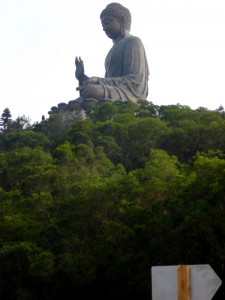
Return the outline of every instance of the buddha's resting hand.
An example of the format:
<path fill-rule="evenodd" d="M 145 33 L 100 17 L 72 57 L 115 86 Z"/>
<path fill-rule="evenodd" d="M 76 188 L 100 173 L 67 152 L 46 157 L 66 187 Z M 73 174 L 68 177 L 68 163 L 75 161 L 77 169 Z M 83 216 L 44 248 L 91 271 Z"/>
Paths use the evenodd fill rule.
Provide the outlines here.
<path fill-rule="evenodd" d="M 94 99 L 99 100 L 103 98 L 104 98 L 104 89 L 101 85 L 95 84 L 84 84 L 84 85 L 79 87 L 80 94 L 82 99 L 87 99 L 91 98 Z"/>
<path fill-rule="evenodd" d="M 87 80 L 83 83 L 85 84 L 98 84 L 99 82 L 98 77 L 92 76 L 94 77 L 91 77 Z"/>
<path fill-rule="evenodd" d="M 77 79 L 78 80 L 82 80 L 82 79 L 84 76 L 84 64 L 80 56 L 79 59 L 77 56 L 75 59 L 75 65 L 76 69 L 75 72 L 75 76 Z"/>

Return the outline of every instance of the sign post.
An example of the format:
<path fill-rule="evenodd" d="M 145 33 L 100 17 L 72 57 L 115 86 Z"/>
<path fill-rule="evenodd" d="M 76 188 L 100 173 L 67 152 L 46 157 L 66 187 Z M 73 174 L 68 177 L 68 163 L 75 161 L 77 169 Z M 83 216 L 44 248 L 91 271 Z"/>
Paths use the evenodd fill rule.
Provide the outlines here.
<path fill-rule="evenodd" d="M 152 272 L 152 300 L 211 300 L 220 286 L 222 282 L 215 272 L 213 270 L 210 265 L 206 264 L 207 265 L 190 265 L 168 266 L 152 267 L 151 274 Z"/>
<path fill-rule="evenodd" d="M 178 300 L 191 300 L 190 282 L 190 266 L 188 265 L 179 265 L 178 268 Z"/>

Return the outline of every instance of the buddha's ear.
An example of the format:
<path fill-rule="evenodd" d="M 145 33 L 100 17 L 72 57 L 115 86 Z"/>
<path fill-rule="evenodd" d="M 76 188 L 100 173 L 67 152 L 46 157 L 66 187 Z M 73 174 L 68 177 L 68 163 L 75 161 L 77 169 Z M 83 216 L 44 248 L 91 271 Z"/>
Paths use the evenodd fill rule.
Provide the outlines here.
<path fill-rule="evenodd" d="M 124 16 L 121 16 L 120 21 L 121 19 L 121 35 L 124 36 L 125 36 L 125 20 Z"/>

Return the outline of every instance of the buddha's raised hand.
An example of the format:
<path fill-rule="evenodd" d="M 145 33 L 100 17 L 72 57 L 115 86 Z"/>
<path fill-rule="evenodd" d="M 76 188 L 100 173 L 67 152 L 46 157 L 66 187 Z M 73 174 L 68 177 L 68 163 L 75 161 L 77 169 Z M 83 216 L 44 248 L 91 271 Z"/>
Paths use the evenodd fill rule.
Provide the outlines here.
<path fill-rule="evenodd" d="M 77 56 L 75 59 L 75 68 L 76 66 L 75 74 L 75 78 L 76 76 L 77 80 L 81 80 L 84 75 L 84 66 L 83 61 L 80 56 L 79 59 Z"/>

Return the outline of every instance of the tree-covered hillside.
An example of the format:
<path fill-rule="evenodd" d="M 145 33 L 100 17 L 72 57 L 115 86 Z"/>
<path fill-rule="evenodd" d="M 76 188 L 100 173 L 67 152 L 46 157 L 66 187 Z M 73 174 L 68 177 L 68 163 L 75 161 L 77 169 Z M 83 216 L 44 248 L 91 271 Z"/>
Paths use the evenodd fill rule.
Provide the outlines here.
<path fill-rule="evenodd" d="M 87 113 L 87 119 L 67 120 L 64 114 L 50 116 L 47 120 L 31 125 L 26 117 L 19 117 L 15 120 L 3 119 L 0 135 L 0 192 L 1 210 L 0 215 L 1 297 L 5 300 L 67 300 L 88 298 L 106 300 L 151 299 L 151 279 L 150 272 L 152 266 L 187 264 L 209 264 L 224 281 L 225 245 L 225 113 L 223 107 L 213 112 L 203 108 L 194 110 L 182 105 L 157 106 L 150 102 L 142 101 L 139 105 L 129 102 L 108 103 L 97 107 Z M 222 287 L 214 298 L 215 300 L 224 299 L 224 288 Z"/>

